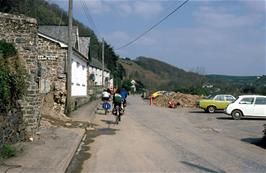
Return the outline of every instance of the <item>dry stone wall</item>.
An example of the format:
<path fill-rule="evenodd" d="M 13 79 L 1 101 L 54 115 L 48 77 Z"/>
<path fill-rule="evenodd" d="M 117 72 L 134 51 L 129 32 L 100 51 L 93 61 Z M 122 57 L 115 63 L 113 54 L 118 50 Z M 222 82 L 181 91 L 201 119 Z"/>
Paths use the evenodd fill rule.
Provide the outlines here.
<path fill-rule="evenodd" d="M 2 139 L 8 139 L 12 141 L 22 140 L 23 137 L 19 133 L 18 129 L 21 131 L 26 131 L 30 135 L 38 129 L 40 120 L 40 110 L 41 98 L 39 93 L 38 78 L 38 72 L 37 60 L 38 56 L 37 47 L 37 20 L 23 16 L 17 16 L 9 14 L 0 13 L 0 39 L 10 43 L 13 43 L 18 52 L 18 56 L 24 61 L 27 71 L 28 75 L 28 87 L 27 92 L 23 100 L 19 101 L 21 108 L 21 112 L 17 111 L 13 111 L 8 117 L 5 121 L 0 121 L 1 125 L 1 131 Z"/>

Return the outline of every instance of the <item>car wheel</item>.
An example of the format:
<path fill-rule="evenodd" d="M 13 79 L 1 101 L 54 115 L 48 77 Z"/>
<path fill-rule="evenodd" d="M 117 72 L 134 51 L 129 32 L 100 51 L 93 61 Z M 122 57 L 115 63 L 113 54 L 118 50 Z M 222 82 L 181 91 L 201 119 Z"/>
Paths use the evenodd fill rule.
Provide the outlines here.
<path fill-rule="evenodd" d="M 241 119 L 243 115 L 241 111 L 239 110 L 234 110 L 231 115 L 233 116 L 231 117 L 235 120 L 240 120 Z"/>
<path fill-rule="evenodd" d="M 209 113 L 214 113 L 215 111 L 215 107 L 213 106 L 209 106 L 207 109 Z"/>

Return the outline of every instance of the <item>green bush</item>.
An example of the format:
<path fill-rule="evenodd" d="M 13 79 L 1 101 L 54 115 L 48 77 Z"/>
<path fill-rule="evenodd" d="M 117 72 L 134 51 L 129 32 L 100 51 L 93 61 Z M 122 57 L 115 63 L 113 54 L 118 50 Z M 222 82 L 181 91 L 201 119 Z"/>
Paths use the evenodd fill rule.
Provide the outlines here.
<path fill-rule="evenodd" d="M 206 88 L 198 87 L 186 87 L 188 88 L 182 87 L 175 87 L 177 88 L 173 91 L 178 92 L 179 92 L 187 94 L 200 95 L 208 95 L 209 93 L 207 89 Z"/>
<path fill-rule="evenodd" d="M 0 149 L 0 158 L 4 159 L 9 158 L 16 155 L 16 151 L 15 147 L 9 144 L 4 144 Z"/>
<path fill-rule="evenodd" d="M 17 102 L 17 100 L 21 99 L 21 98 L 26 91 L 27 85 L 26 83 L 27 75 L 26 71 L 24 67 L 21 63 L 19 57 L 15 54 L 17 54 L 15 47 L 11 44 L 4 41 L 0 41 L 0 112 L 3 113 L 7 113 Z"/>
<path fill-rule="evenodd" d="M 131 87 L 132 85 L 130 80 L 127 79 L 123 81 L 122 86 L 124 88 L 128 91 L 132 90 L 131 89 Z"/>
<path fill-rule="evenodd" d="M 0 40 L 0 55 L 1 53 L 3 57 L 9 57 L 13 56 L 17 54 L 17 52 L 14 46 L 10 43 L 6 43 L 5 40 Z"/>

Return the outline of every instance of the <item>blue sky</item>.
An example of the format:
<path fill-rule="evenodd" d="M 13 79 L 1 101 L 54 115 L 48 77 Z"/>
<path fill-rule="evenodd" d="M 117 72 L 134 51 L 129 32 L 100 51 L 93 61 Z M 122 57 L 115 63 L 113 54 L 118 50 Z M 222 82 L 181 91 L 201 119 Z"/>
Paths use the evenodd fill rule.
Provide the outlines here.
<path fill-rule="evenodd" d="M 122 57 L 129 57 L 133 59 L 139 56 L 146 56 L 161 60 L 188 71 L 199 69 L 207 74 L 248 75 L 266 75 L 265 41 L 266 37 L 265 33 L 266 29 L 265 20 L 265 0 L 210 0 L 206 1 L 194 0 L 190 0 L 185 6 L 175 13 L 153 30 L 130 46 L 116 51 Z M 115 49 L 129 42 L 165 16 L 184 1 L 180 1 L 126 0 L 121 1 L 113 0 L 83 0 L 88 8 L 87 12 L 93 18 L 96 28 L 91 19 L 86 18 L 80 1 L 74 0 L 74 17 L 94 30 L 98 37 L 103 37 Z M 54 2 L 64 9 L 68 8 L 68 0 L 46 0 L 49 2 Z"/>

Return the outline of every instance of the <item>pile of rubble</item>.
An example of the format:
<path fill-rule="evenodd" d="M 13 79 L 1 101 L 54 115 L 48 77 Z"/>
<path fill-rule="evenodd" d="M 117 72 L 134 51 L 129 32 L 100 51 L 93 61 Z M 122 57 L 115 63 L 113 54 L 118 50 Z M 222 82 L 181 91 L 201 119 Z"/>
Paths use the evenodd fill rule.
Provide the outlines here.
<path fill-rule="evenodd" d="M 197 100 L 202 98 L 202 96 L 187 94 L 185 94 L 177 92 L 168 92 L 163 95 L 161 95 L 153 99 L 153 104 L 157 106 L 164 107 L 166 107 L 175 108 L 179 106 L 183 107 L 192 108 L 196 106 L 196 102 Z"/>

